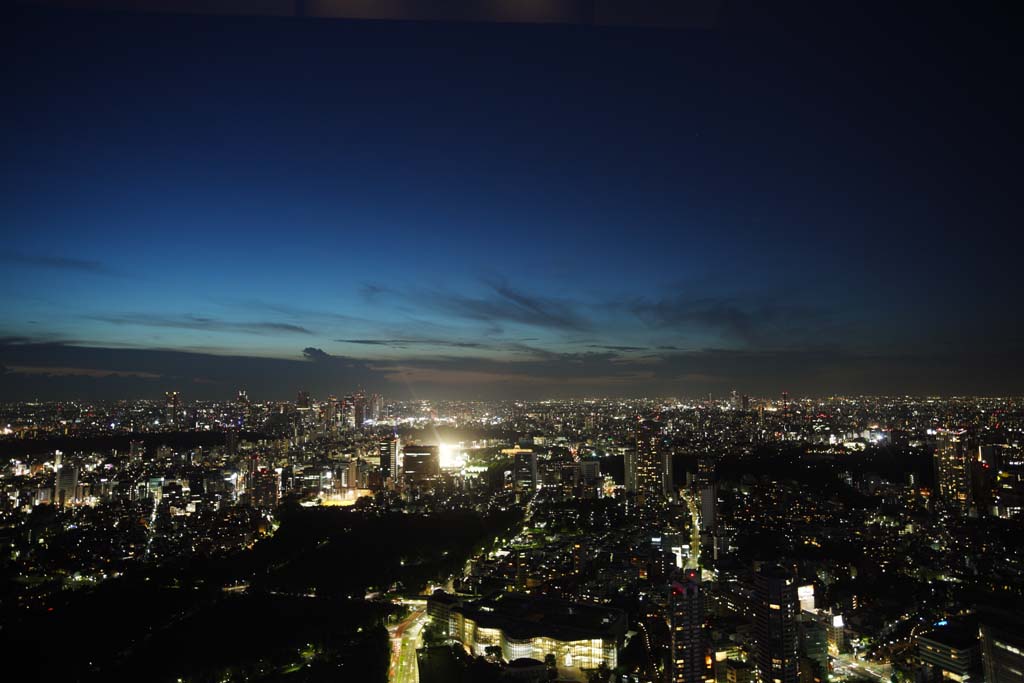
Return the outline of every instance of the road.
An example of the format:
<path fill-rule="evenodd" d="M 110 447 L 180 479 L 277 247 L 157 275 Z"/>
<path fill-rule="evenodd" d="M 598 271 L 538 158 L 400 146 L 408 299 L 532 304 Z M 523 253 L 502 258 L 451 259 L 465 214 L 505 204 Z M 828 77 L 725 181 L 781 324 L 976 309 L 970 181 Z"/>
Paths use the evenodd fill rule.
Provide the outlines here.
<path fill-rule="evenodd" d="M 699 501 L 693 492 L 683 489 L 682 495 L 687 505 L 690 515 L 690 555 L 686 564 L 687 568 L 699 569 L 700 565 L 700 554 L 701 550 L 700 533 L 700 518 Z"/>
<path fill-rule="evenodd" d="M 417 649 L 420 645 L 420 639 L 423 628 L 426 622 L 426 612 L 421 609 L 413 612 L 404 620 L 396 626 L 389 628 L 392 652 L 389 673 L 389 682 L 394 683 L 418 683 L 418 676 Z"/>
<path fill-rule="evenodd" d="M 860 678 L 869 677 L 876 680 L 889 681 L 891 676 L 891 665 L 887 663 L 869 662 L 848 654 L 842 654 L 834 659 L 834 666 L 836 674 Z"/>

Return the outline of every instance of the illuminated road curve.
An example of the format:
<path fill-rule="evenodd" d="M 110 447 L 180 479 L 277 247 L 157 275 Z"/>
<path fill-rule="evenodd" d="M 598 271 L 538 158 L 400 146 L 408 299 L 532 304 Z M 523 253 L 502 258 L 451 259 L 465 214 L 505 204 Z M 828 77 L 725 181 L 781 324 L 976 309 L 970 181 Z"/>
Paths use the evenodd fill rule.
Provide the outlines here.
<path fill-rule="evenodd" d="M 426 613 L 422 610 L 413 611 L 401 624 L 389 630 L 391 642 L 391 662 L 389 672 L 389 682 L 394 683 L 418 683 L 418 674 L 417 649 L 420 644 L 420 637 L 426 621 Z"/>

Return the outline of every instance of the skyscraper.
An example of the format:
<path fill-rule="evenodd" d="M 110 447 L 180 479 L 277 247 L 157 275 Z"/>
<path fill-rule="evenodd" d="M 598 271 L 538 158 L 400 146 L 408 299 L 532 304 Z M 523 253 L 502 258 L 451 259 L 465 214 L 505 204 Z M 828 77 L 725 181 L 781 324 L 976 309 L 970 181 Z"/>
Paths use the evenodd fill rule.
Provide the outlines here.
<path fill-rule="evenodd" d="M 967 432 L 963 430 L 941 430 L 938 435 L 934 459 L 935 476 L 937 499 L 949 509 L 960 514 L 966 514 L 971 504 L 967 438 Z"/>
<path fill-rule="evenodd" d="M 536 454 L 530 449 L 515 449 L 513 465 L 513 483 L 514 487 L 517 492 L 532 492 L 536 491 L 539 481 Z"/>
<path fill-rule="evenodd" d="M 799 607 L 796 582 L 789 570 L 779 566 L 765 566 L 755 576 L 755 594 L 756 598 L 754 627 L 755 645 L 755 660 L 763 683 L 798 683 L 798 621 Z"/>
<path fill-rule="evenodd" d="M 176 391 L 165 392 L 164 417 L 164 423 L 169 426 L 175 428 L 180 427 L 181 415 L 181 405 L 179 393 Z"/>
<path fill-rule="evenodd" d="M 669 680 L 673 683 L 701 683 L 713 679 L 710 658 L 705 640 L 704 623 L 704 596 L 696 570 L 690 570 L 678 581 L 673 581 L 670 586 L 669 605 L 670 653 Z"/>
<path fill-rule="evenodd" d="M 385 481 L 389 478 L 397 481 L 399 474 L 399 464 L 400 440 L 397 435 L 382 439 L 379 443 L 378 450 L 382 477 Z"/>
<path fill-rule="evenodd" d="M 423 483 L 439 476 L 440 472 L 439 446 L 410 445 L 405 446 L 403 450 L 403 478 L 413 484 Z"/>
<path fill-rule="evenodd" d="M 625 484 L 627 492 L 634 494 L 639 506 L 662 499 L 664 486 L 663 480 L 664 464 L 662 458 L 663 447 L 661 441 L 660 426 L 656 421 L 642 420 L 637 424 L 635 448 L 631 454 L 627 452 L 625 460 Z"/>
<path fill-rule="evenodd" d="M 78 468 L 65 464 L 60 467 L 57 473 L 55 487 L 54 500 L 58 506 L 65 507 L 76 502 L 76 493 L 78 485 Z"/>

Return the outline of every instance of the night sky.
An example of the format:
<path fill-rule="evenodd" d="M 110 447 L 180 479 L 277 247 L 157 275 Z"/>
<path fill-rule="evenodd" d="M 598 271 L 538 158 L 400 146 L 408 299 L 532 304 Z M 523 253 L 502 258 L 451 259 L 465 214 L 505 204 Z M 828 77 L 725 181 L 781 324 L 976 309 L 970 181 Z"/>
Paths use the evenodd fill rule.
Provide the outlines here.
<path fill-rule="evenodd" d="M 397 398 L 463 398 L 747 394 L 1020 394 L 1024 376 L 1021 289 L 1021 61 L 1017 20 L 973 7 L 900 15 L 889 7 L 769 13 L 727 2 L 714 28 L 683 30 L 19 12 L 4 28 L 0 226 L 0 400 L 152 397 L 176 388 L 186 399 L 228 397 L 243 386 L 256 398 L 292 398 L 301 387 L 320 397 L 363 387 Z"/>

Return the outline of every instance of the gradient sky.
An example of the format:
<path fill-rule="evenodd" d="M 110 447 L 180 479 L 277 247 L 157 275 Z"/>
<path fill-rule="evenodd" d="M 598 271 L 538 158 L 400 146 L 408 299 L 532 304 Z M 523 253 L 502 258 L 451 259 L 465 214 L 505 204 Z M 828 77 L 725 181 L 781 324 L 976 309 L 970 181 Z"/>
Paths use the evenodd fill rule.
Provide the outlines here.
<path fill-rule="evenodd" d="M 195 398 L 228 396 L 243 385 L 258 398 L 289 398 L 301 387 L 321 396 L 362 386 L 400 398 L 638 395 L 893 393 L 1021 393 L 1021 122 L 1019 23 L 999 15 L 897 14 L 890 8 L 775 13 L 728 2 L 711 30 L 680 30 L 34 13 L 15 15 L 5 38 L 0 271 L 0 400 L 155 396 L 169 388 Z"/>

